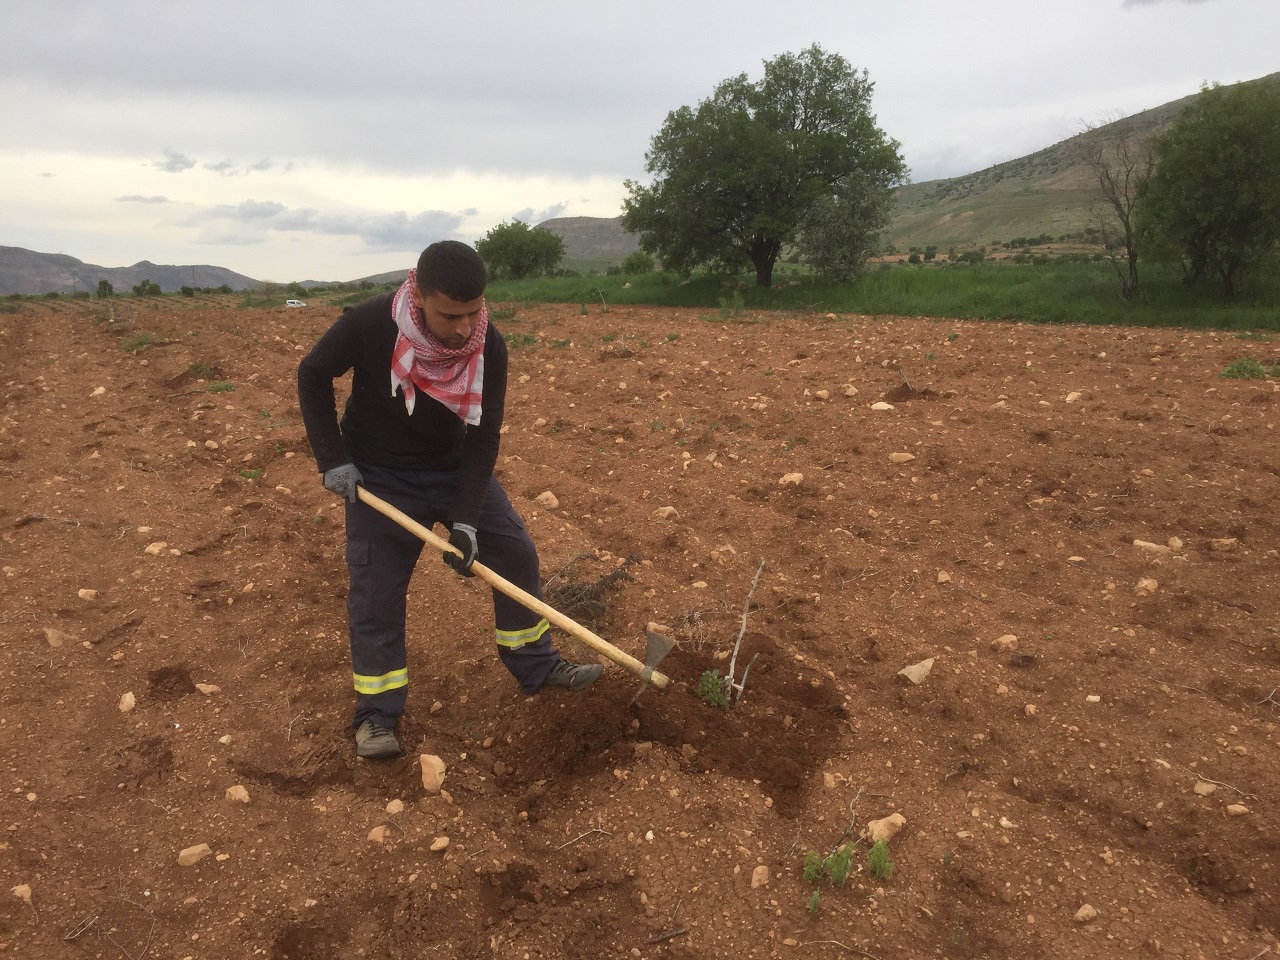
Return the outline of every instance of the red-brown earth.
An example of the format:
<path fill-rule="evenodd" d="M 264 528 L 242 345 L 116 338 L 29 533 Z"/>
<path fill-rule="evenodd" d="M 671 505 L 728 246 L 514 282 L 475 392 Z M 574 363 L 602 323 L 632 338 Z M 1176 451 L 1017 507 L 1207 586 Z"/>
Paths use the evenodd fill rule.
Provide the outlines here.
<path fill-rule="evenodd" d="M 680 642 L 661 667 L 673 682 L 630 703 L 639 682 L 614 665 L 590 691 L 523 697 L 494 656 L 488 590 L 425 555 L 410 589 L 410 708 L 400 728 L 403 759 L 368 763 L 352 755 L 341 502 L 322 488 L 297 414 L 295 364 L 338 309 L 238 309 L 232 297 L 144 301 L 27 303 L 0 317 L 0 733 L 7 784 L 0 796 L 0 949 L 28 958 L 745 957 L 1262 957 L 1280 932 L 1280 769 L 1279 384 L 1218 376 L 1244 355 L 1274 363 L 1275 344 L 1218 333 L 878 317 L 495 305 L 513 360 L 500 476 L 537 541 L 549 587 L 601 636 L 640 657 L 650 620 Z M 738 638 L 737 676 L 753 661 L 741 700 L 724 710 L 697 696 L 704 671 L 727 671 Z M 892 877 L 870 875 L 864 828 L 895 812 L 907 821 L 891 842 Z M 804 856 L 857 841 L 844 887 L 804 879 Z M 419 754 L 445 760 L 444 793 L 423 791 Z M 917 685 L 898 671 L 930 658 L 933 670 Z M 179 852 L 202 843 L 211 854 L 182 867 Z M 568 654 L 592 656 L 577 640 L 560 639 Z"/>

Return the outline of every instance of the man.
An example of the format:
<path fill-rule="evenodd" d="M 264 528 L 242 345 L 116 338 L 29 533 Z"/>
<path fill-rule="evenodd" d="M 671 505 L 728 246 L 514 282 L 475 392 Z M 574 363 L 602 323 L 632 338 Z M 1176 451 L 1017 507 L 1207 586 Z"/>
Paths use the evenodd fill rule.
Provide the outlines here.
<path fill-rule="evenodd" d="M 541 586 L 536 548 L 494 474 L 504 413 L 508 360 L 504 339 L 489 320 L 484 295 L 488 272 L 478 254 L 464 243 L 445 241 L 428 246 L 400 289 L 348 308 L 302 360 L 298 373 L 299 402 L 306 431 L 326 488 L 346 499 L 346 558 L 349 574 L 348 619 L 356 703 L 353 723 L 357 756 L 388 759 L 401 753 L 394 731 L 407 697 L 406 602 L 408 584 L 423 544 L 419 538 L 357 499 L 361 484 L 427 527 L 441 521 L 450 528 L 449 542 L 462 554 L 444 553 L 444 561 L 465 577 L 476 559 L 539 599 Z M 548 622 L 495 589 L 493 603 L 499 657 L 527 695 L 549 685 L 582 691 L 603 673 L 600 664 L 577 665 L 561 658 L 553 645 Z M 351 370 L 351 392 L 340 424 L 336 416 L 334 380 Z"/>

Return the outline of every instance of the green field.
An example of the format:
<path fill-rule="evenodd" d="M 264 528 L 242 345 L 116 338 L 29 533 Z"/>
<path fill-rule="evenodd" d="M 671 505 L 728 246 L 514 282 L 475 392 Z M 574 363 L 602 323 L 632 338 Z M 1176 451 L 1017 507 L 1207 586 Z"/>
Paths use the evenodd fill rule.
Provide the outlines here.
<path fill-rule="evenodd" d="M 1164 265 L 1143 267 L 1139 298 L 1122 301 L 1112 265 L 1105 263 L 1058 263 L 1015 265 L 985 263 L 974 265 L 895 266 L 872 270 L 851 284 L 830 284 L 815 281 L 789 265 L 775 272 L 773 288 L 756 288 L 748 274 L 732 281 L 696 275 L 688 280 L 661 273 L 632 276 L 603 276 L 492 282 L 488 291 L 490 303 L 575 303 L 592 313 L 620 303 L 706 308 L 710 320 L 742 319 L 752 310 L 779 310 L 1004 320 L 1043 323 L 1075 323 L 1255 331 L 1280 331 L 1280 270 L 1260 279 L 1234 301 L 1225 303 L 1217 287 L 1187 288 L 1175 267 Z"/>

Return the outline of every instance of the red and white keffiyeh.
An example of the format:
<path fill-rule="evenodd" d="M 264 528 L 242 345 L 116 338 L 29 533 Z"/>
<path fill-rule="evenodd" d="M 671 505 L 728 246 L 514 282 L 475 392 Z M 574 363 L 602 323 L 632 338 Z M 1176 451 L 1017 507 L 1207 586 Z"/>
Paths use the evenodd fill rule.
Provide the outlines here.
<path fill-rule="evenodd" d="M 392 397 L 398 389 L 403 389 L 406 408 L 410 415 L 414 410 L 416 389 L 420 389 L 455 413 L 466 423 L 473 426 L 480 423 L 484 366 L 483 351 L 488 323 L 487 305 L 482 303 L 480 315 L 464 346 L 458 349 L 447 348 L 427 332 L 425 319 L 411 292 L 416 282 L 416 270 L 410 270 L 407 278 L 393 298 L 392 315 L 399 331 L 393 350 L 390 378 Z"/>

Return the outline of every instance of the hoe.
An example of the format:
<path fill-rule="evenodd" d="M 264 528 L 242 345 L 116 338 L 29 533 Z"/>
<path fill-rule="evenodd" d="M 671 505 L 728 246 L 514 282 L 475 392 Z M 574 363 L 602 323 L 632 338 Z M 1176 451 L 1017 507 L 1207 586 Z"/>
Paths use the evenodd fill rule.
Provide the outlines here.
<path fill-rule="evenodd" d="M 655 669 L 674 644 L 666 637 L 650 628 L 647 634 L 646 659 L 643 663 L 478 562 L 474 562 L 470 568 L 473 573 L 507 596 L 515 600 L 641 679 L 642 683 L 632 703 L 651 683 L 661 689 L 669 686 L 669 677 Z M 451 544 L 389 503 L 362 487 L 358 487 L 359 499 L 438 550 L 461 555 Z"/>

